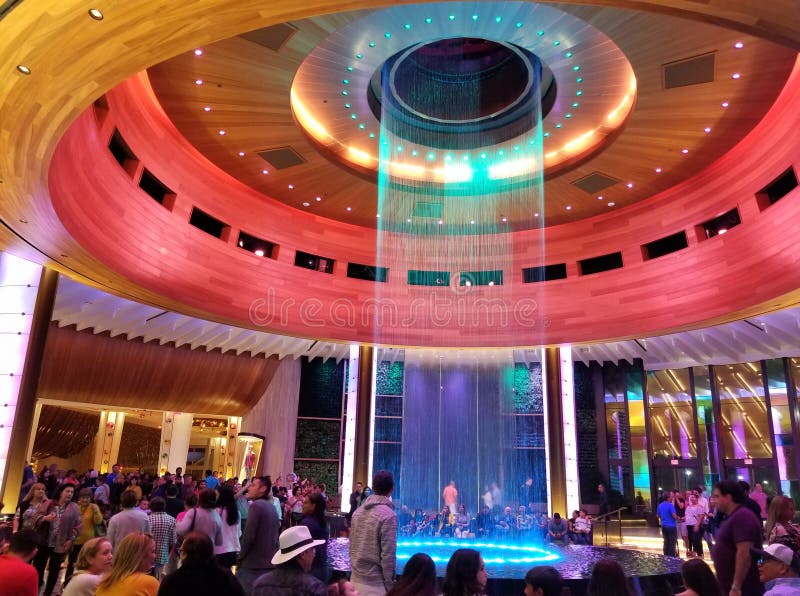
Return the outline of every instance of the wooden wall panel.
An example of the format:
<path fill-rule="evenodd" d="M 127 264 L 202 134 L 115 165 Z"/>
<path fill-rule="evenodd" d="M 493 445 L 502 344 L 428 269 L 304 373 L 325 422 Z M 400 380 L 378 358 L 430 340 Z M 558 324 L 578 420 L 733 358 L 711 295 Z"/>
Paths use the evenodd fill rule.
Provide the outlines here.
<path fill-rule="evenodd" d="M 120 408 L 160 410 L 222 415 L 242 415 L 254 405 L 263 394 L 279 364 L 277 359 L 252 358 L 199 349 L 177 348 L 152 342 L 145 344 L 140 341 L 76 331 L 71 327 L 60 328 L 53 323 L 48 334 L 38 397 L 49 399 Z"/>
<path fill-rule="evenodd" d="M 41 408 L 32 454 L 33 458 L 40 460 L 52 457 L 63 459 L 68 459 L 82 451 L 92 443 L 98 431 L 100 415 L 46 404 Z"/>

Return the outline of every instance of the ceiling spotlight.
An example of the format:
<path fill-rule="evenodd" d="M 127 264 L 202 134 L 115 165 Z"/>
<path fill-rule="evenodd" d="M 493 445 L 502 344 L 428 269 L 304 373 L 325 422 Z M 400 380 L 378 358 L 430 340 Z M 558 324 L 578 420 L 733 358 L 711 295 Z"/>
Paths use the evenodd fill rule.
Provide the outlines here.
<path fill-rule="evenodd" d="M 739 49 L 743 48 L 744 46 L 743 42 L 739 41 L 738 41 L 734 44 L 734 48 Z"/>
<path fill-rule="evenodd" d="M 407 218 L 406 221 L 407 223 L 411 223 L 412 219 L 411 221 L 411 218 Z"/>
<path fill-rule="evenodd" d="M 198 48 L 194 50 L 194 54 L 197 56 L 199 56 L 203 55 L 203 50 L 200 48 Z"/>
<path fill-rule="evenodd" d="M 201 79 L 196 79 L 195 82 L 195 84 L 199 86 L 202 85 L 203 85 L 204 81 Z"/>
<path fill-rule="evenodd" d="M 739 73 L 733 73 L 731 76 L 732 79 L 737 80 L 741 78 L 741 74 Z"/>
<path fill-rule="evenodd" d="M 634 184 L 631 182 L 630 182 L 626 184 L 626 187 L 629 189 L 633 188 Z"/>
<path fill-rule="evenodd" d="M 310 205 L 310 203 L 308 202 L 303 202 L 302 205 L 304 207 L 309 207 Z"/>
<path fill-rule="evenodd" d="M 243 247 L 244 246 L 244 242 L 241 240 L 239 240 L 238 245 L 239 247 Z"/>
<path fill-rule="evenodd" d="M 712 129 L 710 128 L 712 127 L 705 127 L 704 130 L 705 133 L 710 133 Z"/>
<path fill-rule="evenodd" d="M 728 230 L 726 228 L 722 228 L 717 231 L 718 236 L 719 235 L 722 235 L 726 233 L 727 233 Z"/>
<path fill-rule="evenodd" d="M 104 16 L 102 12 L 98 9 L 93 8 L 88 11 L 89 16 L 93 19 L 98 21 L 103 20 Z"/>
<path fill-rule="evenodd" d="M 689 151 L 688 148 L 683 148 L 681 151 L 682 154 L 688 154 Z"/>
<path fill-rule="evenodd" d="M 504 223 L 506 223 L 508 221 L 507 217 L 502 217 L 501 221 Z"/>
<path fill-rule="evenodd" d="M 204 106 L 203 110 L 206 112 L 210 112 L 212 108 L 209 106 Z"/>
<path fill-rule="evenodd" d="M 256 249 L 254 252 L 255 255 L 259 257 L 263 257 L 265 253 L 264 252 L 262 249 Z"/>
<path fill-rule="evenodd" d="M 470 223 L 471 225 L 475 225 L 476 221 L 475 223 L 475 220 L 471 220 Z"/>
<path fill-rule="evenodd" d="M 21 73 L 25 75 L 30 75 L 31 73 L 31 69 L 27 66 L 21 64 L 16 66 L 16 69 Z"/>
<path fill-rule="evenodd" d="M 490 286 L 494 286 L 495 284 L 495 282 L 493 281 L 489 281 L 488 284 Z"/>
<path fill-rule="evenodd" d="M 321 202 L 322 199 L 321 196 L 316 196 L 315 199 L 317 202 Z"/>
<path fill-rule="evenodd" d="M 572 210 L 572 206 L 571 205 L 567 205 L 566 204 L 565 209 L 569 211 L 570 210 Z"/>
<path fill-rule="evenodd" d="M 261 173 L 265 175 L 269 173 L 270 172 L 266 169 L 262 169 Z"/>
<path fill-rule="evenodd" d="M 294 185 L 292 184 L 288 184 L 288 189 L 294 189 Z"/>
<path fill-rule="evenodd" d="M 610 202 L 608 203 L 607 204 L 608 207 L 613 207 L 615 206 L 615 202 Z"/>
<path fill-rule="evenodd" d="M 226 131 L 224 130 L 219 130 L 218 133 L 219 135 L 224 136 L 226 133 Z"/>
<path fill-rule="evenodd" d="M 382 216 L 379 214 L 380 213 L 376 214 L 376 218 L 380 218 Z"/>
<path fill-rule="evenodd" d="M 539 217 L 539 213 L 537 212 L 538 213 L 534 213 L 534 217 Z"/>
<path fill-rule="evenodd" d="M 439 226 L 443 225 L 444 221 L 443 223 L 443 220 L 439 220 L 438 223 L 438 225 L 441 225 Z"/>
<path fill-rule="evenodd" d="M 596 196 L 597 200 L 602 200 L 605 198 L 601 195 Z"/>
<path fill-rule="evenodd" d="M 238 151 L 238 155 L 241 157 L 245 156 L 245 152 L 244 151 L 240 151 L 239 153 Z"/>
<path fill-rule="evenodd" d="M 721 103 L 721 107 L 725 108 L 729 107 L 729 103 L 728 101 L 724 101 Z"/>
<path fill-rule="evenodd" d="M 466 280 L 464 283 L 464 284 L 466 287 L 470 287 L 472 286 L 472 282 L 470 280 Z"/>
<path fill-rule="evenodd" d="M 345 209 L 349 212 L 353 211 L 352 210 L 352 207 L 349 207 L 349 206 Z"/>
<path fill-rule="evenodd" d="M 656 173 L 660 173 L 662 172 L 662 168 L 660 167 L 656 167 L 655 170 Z"/>

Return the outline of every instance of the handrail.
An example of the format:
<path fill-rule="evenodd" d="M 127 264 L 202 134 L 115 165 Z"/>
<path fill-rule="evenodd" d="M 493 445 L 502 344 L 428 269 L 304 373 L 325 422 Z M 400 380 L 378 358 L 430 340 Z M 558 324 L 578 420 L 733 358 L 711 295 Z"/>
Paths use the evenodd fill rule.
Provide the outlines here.
<path fill-rule="evenodd" d="M 599 515 L 593 518 L 593 521 L 597 521 L 612 515 L 617 514 L 622 511 L 628 509 L 627 505 L 605 514 Z"/>

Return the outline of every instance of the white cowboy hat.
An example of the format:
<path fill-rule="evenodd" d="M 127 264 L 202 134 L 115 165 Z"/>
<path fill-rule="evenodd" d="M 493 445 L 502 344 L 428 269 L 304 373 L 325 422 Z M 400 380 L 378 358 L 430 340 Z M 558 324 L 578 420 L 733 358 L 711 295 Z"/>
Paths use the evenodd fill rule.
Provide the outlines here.
<path fill-rule="evenodd" d="M 290 528 L 281 533 L 279 539 L 279 549 L 273 557 L 271 561 L 273 565 L 278 565 L 286 562 L 290 560 L 308 549 L 325 543 L 325 540 L 313 540 L 307 526 L 298 525 Z"/>

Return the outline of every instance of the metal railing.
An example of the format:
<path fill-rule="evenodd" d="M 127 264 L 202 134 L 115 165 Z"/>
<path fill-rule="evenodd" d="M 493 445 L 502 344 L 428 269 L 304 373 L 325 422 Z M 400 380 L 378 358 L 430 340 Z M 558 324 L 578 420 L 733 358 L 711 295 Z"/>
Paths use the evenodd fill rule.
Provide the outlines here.
<path fill-rule="evenodd" d="M 627 510 L 627 507 L 622 507 L 613 511 L 601 515 L 594 518 L 592 523 L 593 531 L 593 544 L 607 546 L 609 545 L 609 524 L 617 523 L 618 537 L 618 543 L 623 543 L 621 511 Z M 612 516 L 616 516 L 616 519 L 612 519 Z"/>

